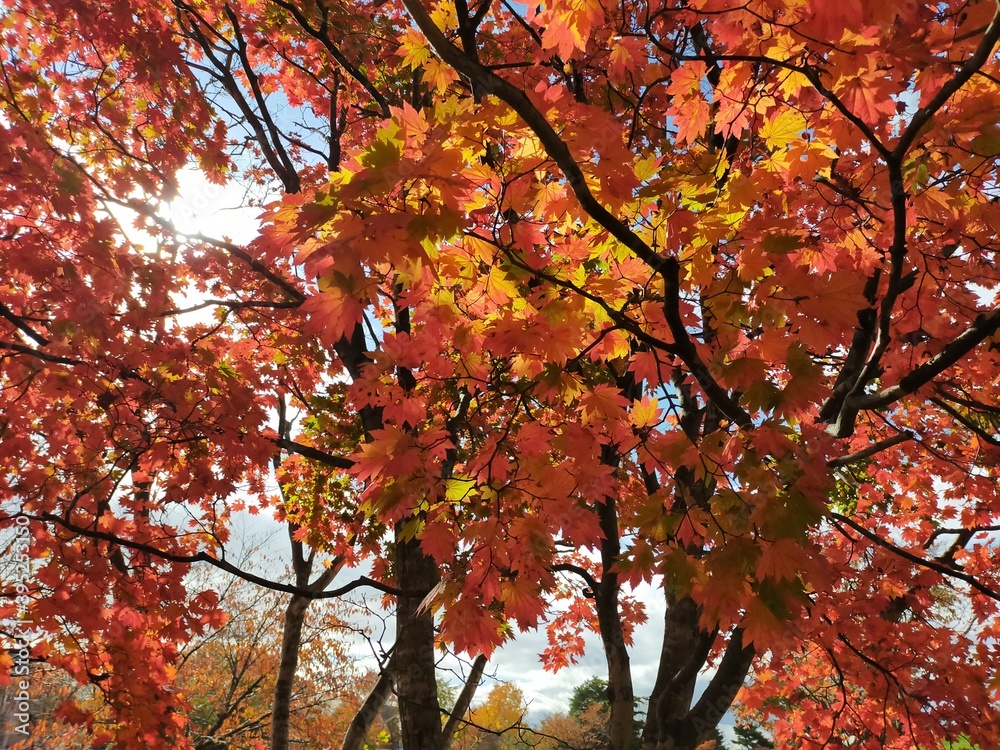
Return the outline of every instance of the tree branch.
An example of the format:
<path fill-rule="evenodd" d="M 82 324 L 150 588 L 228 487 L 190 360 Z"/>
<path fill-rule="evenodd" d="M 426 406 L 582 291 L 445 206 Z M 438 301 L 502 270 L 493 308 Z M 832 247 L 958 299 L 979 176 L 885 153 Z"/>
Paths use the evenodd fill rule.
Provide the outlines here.
<path fill-rule="evenodd" d="M 17 315 L 8 307 L 4 304 L 0 302 L 0 316 L 6 319 L 13 324 L 16 328 L 20 330 L 41 346 L 47 346 L 50 342 L 49 340 L 37 332 L 26 323 L 21 317 Z"/>
<path fill-rule="evenodd" d="M 0 349 L 4 349 L 31 356 L 50 363 L 57 364 L 62 364 L 70 366 L 77 366 L 87 364 L 82 360 L 49 354 L 40 350 L 12 342 L 0 341 Z"/>
<path fill-rule="evenodd" d="M 293 309 L 300 306 L 301 302 L 296 301 L 282 302 L 263 300 L 237 300 L 209 299 L 201 303 L 185 308 L 170 309 L 159 313 L 160 317 L 188 314 L 211 307 L 223 307 L 235 311 L 250 309 Z"/>
<path fill-rule="evenodd" d="M 927 123 L 942 106 L 986 63 L 1000 39 L 1000 1 L 994 15 L 984 32 L 984 35 L 972 56 L 964 63 L 960 69 L 938 92 L 927 105 L 916 112 L 892 152 L 892 157 L 901 163 L 906 153 Z"/>
<path fill-rule="evenodd" d="M 981 427 L 970 420 L 964 415 L 944 400 L 939 398 L 932 398 L 930 401 L 945 411 L 956 421 L 977 435 L 979 438 L 992 445 L 1000 447 L 1000 438 L 992 435 Z"/>
<path fill-rule="evenodd" d="M 487 663 L 486 655 L 479 654 L 475 659 L 469 676 L 458 697 L 444 728 L 444 746 L 441 750 L 449 750 L 454 743 L 455 737 L 464 716 L 469 708 L 481 679 Z"/>
<path fill-rule="evenodd" d="M 273 581 L 243 570 L 223 559 L 217 558 L 203 551 L 192 554 L 184 554 L 166 551 L 151 544 L 125 539 L 112 534 L 78 526 L 56 514 L 44 513 L 39 516 L 23 514 L 27 518 L 37 521 L 55 523 L 73 533 L 83 537 L 106 542 L 116 546 L 144 553 L 171 562 L 184 564 L 205 563 L 259 586 L 312 600 L 338 598 L 358 588 L 369 587 L 393 596 L 405 596 L 406 592 L 365 576 L 359 578 L 336 589 L 325 591 L 317 591 L 310 587 L 300 587 Z"/>
<path fill-rule="evenodd" d="M 436 25 L 420 0 L 404 0 L 404 4 L 416 24 L 440 58 L 472 83 L 475 92 L 494 94 L 510 106 L 536 135 L 548 155 L 562 172 L 570 188 L 585 212 L 655 272 L 662 276 L 665 290 L 665 316 L 676 343 L 677 352 L 706 394 L 728 418 L 744 428 L 752 423 L 750 417 L 713 377 L 702 360 L 683 322 L 679 309 L 680 287 L 680 263 L 677 258 L 661 256 L 650 247 L 622 221 L 609 212 L 591 192 L 584 174 L 565 142 L 523 91 L 481 65 L 452 44 Z"/>
<path fill-rule="evenodd" d="M 179 231 L 170 220 L 158 215 L 152 207 L 138 201 L 120 201 L 110 197 L 105 197 L 108 201 L 130 209 L 159 225 L 175 236 L 204 243 L 224 251 L 247 264 L 249 268 L 263 277 L 282 290 L 296 303 L 303 303 L 308 297 L 292 283 L 256 259 L 244 248 L 232 242 L 208 236 L 202 233 L 188 233 Z"/>
<path fill-rule="evenodd" d="M 363 750 L 368 732 L 377 715 L 392 693 L 393 683 L 392 675 L 395 659 L 391 658 L 381 672 L 378 680 L 353 718 L 342 743 L 341 750 Z"/>
<path fill-rule="evenodd" d="M 725 652 L 719 663 L 717 671 L 707 687 L 685 718 L 684 722 L 692 729 L 696 739 L 704 739 L 704 734 L 709 730 L 715 728 L 726 713 L 742 687 L 756 654 L 753 645 L 743 645 L 743 628 L 734 628 Z"/>
<path fill-rule="evenodd" d="M 375 87 L 370 80 L 357 66 L 353 65 L 333 43 L 323 28 L 317 28 L 312 25 L 295 3 L 284 0 L 272 0 L 275 4 L 289 12 L 306 33 L 321 43 L 330 55 L 369 95 L 379 108 L 381 116 L 388 118 L 390 114 L 390 109 L 388 101 Z M 318 3 L 319 7 L 323 7 L 323 3 Z"/>
<path fill-rule="evenodd" d="M 965 357 L 977 346 L 1000 329 L 1000 307 L 980 316 L 967 329 L 948 344 L 938 353 L 903 377 L 898 384 L 885 389 L 877 393 L 862 397 L 855 403 L 859 409 L 879 409 L 890 405 L 901 398 L 919 389 L 945 370 Z"/>
<path fill-rule="evenodd" d="M 899 434 L 889 438 L 876 442 L 869 446 L 859 451 L 829 460 L 826 465 L 830 468 L 841 468 L 870 457 L 884 450 L 904 442 L 915 439 L 915 434 L 909 430 L 905 430 Z"/>
<path fill-rule="evenodd" d="M 274 441 L 277 446 L 291 453 L 294 453 L 332 467 L 345 470 L 350 469 L 355 465 L 354 461 L 328 453 L 310 446 L 304 445 L 287 438 L 281 437 Z"/>
<path fill-rule="evenodd" d="M 587 571 L 583 568 L 574 564 L 564 563 L 552 565 L 552 572 L 570 572 L 575 574 L 583 579 L 592 592 L 596 592 L 600 588 L 600 583 Z"/>
<path fill-rule="evenodd" d="M 1000 601 L 1000 593 L 980 582 L 974 577 L 946 564 L 933 559 L 922 558 L 897 546 L 865 528 L 851 519 L 838 513 L 832 513 L 831 517 L 854 530 L 876 545 L 885 549 L 915 565 L 937 572 L 947 577 L 963 581 L 980 593 L 996 601 Z"/>

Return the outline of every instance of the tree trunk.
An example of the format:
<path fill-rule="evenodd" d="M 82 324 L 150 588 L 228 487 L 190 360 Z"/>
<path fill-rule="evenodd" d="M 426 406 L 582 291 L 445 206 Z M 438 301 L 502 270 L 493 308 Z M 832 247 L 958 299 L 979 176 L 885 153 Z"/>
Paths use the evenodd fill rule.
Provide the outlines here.
<path fill-rule="evenodd" d="M 423 599 L 437 584 L 437 569 L 434 561 L 424 554 L 418 540 L 401 541 L 397 535 L 396 550 L 396 577 L 400 589 L 414 594 L 399 597 L 396 616 L 395 672 L 396 692 L 399 706 L 402 741 L 404 750 L 443 750 L 442 716 L 437 694 L 436 673 L 435 633 L 433 615 L 429 610 L 419 611 Z"/>
<path fill-rule="evenodd" d="M 608 669 L 610 715 L 608 731 L 609 735 L 609 750 L 631 750 L 634 735 L 635 709 L 634 693 L 630 667 L 630 662 L 618 614 L 616 586 L 614 599 L 599 603 L 597 608 L 608 610 L 613 609 L 613 617 L 599 617 L 601 633 Z M 604 623 L 611 620 L 607 628 Z"/>
<path fill-rule="evenodd" d="M 398 710 L 389 703 L 387 702 L 381 707 L 380 716 L 389 738 L 388 743 L 388 750 L 403 750 L 400 738 L 399 715 Z"/>
<path fill-rule="evenodd" d="M 608 731 L 609 739 L 609 750 L 630 750 L 633 742 L 635 704 L 629 657 L 626 646 L 618 603 L 620 585 L 615 568 L 620 552 L 620 544 L 615 499 L 608 496 L 599 506 L 598 510 L 604 537 L 601 548 L 602 560 L 602 579 L 595 593 L 595 607 L 608 669 L 610 715 Z"/>
<path fill-rule="evenodd" d="M 310 600 L 300 596 L 293 596 L 288 605 L 285 616 L 278 672 L 275 685 L 271 719 L 271 750 L 288 750 L 290 723 L 290 705 L 295 674 L 297 669 L 303 624 Z"/>
<path fill-rule="evenodd" d="M 602 533 L 601 550 L 601 581 L 594 592 L 595 608 L 607 664 L 610 714 L 608 728 L 609 750 L 632 750 L 635 725 L 635 702 L 629 655 L 626 646 L 618 600 L 621 587 L 617 571 L 621 550 L 620 534 L 616 497 L 607 496 L 597 505 L 598 517 Z M 629 397 L 635 397 L 640 390 L 632 374 L 628 371 L 616 378 L 616 383 L 621 392 Z M 601 451 L 601 462 L 617 473 L 622 459 L 617 448 L 606 444 Z"/>
<path fill-rule="evenodd" d="M 460 723 L 470 706 L 488 661 L 484 655 L 478 655 L 474 662 L 472 669 L 464 687 L 457 699 L 444 729 L 444 741 L 443 750 L 450 750 L 456 735 L 460 728 Z"/>
<path fill-rule="evenodd" d="M 664 631 L 658 670 L 652 693 L 649 697 L 642 746 L 646 748 L 655 747 L 663 725 L 682 719 L 690 709 L 698 675 L 706 660 L 714 636 L 701 630 L 698 623 L 698 607 L 691 598 L 685 597 L 678 599 L 667 591 Z"/>
<path fill-rule="evenodd" d="M 736 628 L 732 633 L 725 652 L 711 681 L 689 713 L 689 719 L 701 737 L 714 730 L 732 704 L 743 685 L 755 657 L 755 651 L 752 645 L 744 645 L 742 628 Z"/>
<path fill-rule="evenodd" d="M 642 750 L 693 750 L 710 738 L 735 699 L 750 669 L 755 653 L 753 647 L 743 645 L 742 629 L 736 628 L 732 633 L 717 670 L 707 687 L 692 707 L 688 708 L 690 697 L 685 702 L 679 694 L 671 701 L 670 683 L 658 698 L 655 708 L 651 699 L 649 722 L 643 735 Z M 678 671 L 686 677 L 693 673 L 696 678 L 704 659 L 700 652 L 694 652 L 690 662 Z"/>
<path fill-rule="evenodd" d="M 742 648 L 742 631 L 735 630 L 717 672 L 706 690 L 692 707 L 698 676 L 705 665 L 718 634 L 717 629 L 707 632 L 701 628 L 699 606 L 688 596 L 679 594 L 670 582 L 665 582 L 666 607 L 663 639 L 657 676 L 649 702 L 641 746 L 645 750 L 692 750 L 709 738 L 731 705 L 749 669 L 753 651 Z M 679 370 L 674 377 L 681 409 L 679 423 L 687 438 L 697 445 L 703 436 L 719 428 L 719 413 L 710 403 L 701 409 Z M 691 506 L 708 508 L 716 486 L 713 478 L 697 478 L 690 467 L 680 466 L 675 473 L 675 491 L 672 510 L 679 513 Z M 703 336 L 708 342 L 715 334 L 707 325 Z"/>
<path fill-rule="evenodd" d="M 375 719 L 379 714 L 392 692 L 393 683 L 392 674 L 394 659 L 386 665 L 377 682 L 352 720 L 342 744 L 342 750 L 363 750 L 365 746 L 365 740 Z"/>

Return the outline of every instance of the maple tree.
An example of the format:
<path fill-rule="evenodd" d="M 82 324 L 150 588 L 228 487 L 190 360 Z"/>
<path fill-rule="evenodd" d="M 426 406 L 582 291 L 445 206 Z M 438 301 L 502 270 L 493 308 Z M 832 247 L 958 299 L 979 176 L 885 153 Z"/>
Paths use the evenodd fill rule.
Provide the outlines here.
<path fill-rule="evenodd" d="M 484 659 L 523 628 L 549 627 L 545 665 L 560 669 L 579 656 L 586 628 L 598 632 L 607 659 L 609 748 L 629 748 L 636 718 L 629 643 L 645 613 L 634 587 L 651 584 L 665 604 L 663 647 L 641 737 L 644 748 L 696 748 L 733 704 L 768 727 L 778 746 L 935 747 L 958 736 L 987 747 L 1000 743 L 996 668 L 1000 423 L 996 288 L 999 7 L 992 1 L 782 0 L 547 1 L 531 8 L 505 1 L 117 0 L 106 4 L 5 0 L 0 25 L 0 263 L 0 483 L 6 531 L 28 521 L 33 569 L 27 584 L 4 579 L 4 617 L 24 606 L 35 635 L 32 654 L 101 692 L 114 721 L 98 728 L 84 710 L 65 714 L 120 747 L 180 747 L 190 740 L 173 684 L 184 644 L 224 620 L 215 592 L 190 590 L 186 573 L 198 561 L 288 595 L 272 710 L 272 748 L 287 747 L 293 684 L 310 602 L 369 586 L 395 611 L 395 645 L 343 743 L 357 748 L 390 693 L 398 700 L 402 746 L 433 750 L 454 741 L 437 696 L 437 643 Z M 263 190 L 261 229 L 250 243 L 179 231 L 165 216 L 183 168 Z M 230 563 L 231 517 L 242 510 L 273 512 L 288 527 L 294 581 L 269 580 Z M 337 575 L 364 563 L 372 570 L 334 588 Z M 696 678 L 712 664 L 709 686 L 695 699 Z"/>

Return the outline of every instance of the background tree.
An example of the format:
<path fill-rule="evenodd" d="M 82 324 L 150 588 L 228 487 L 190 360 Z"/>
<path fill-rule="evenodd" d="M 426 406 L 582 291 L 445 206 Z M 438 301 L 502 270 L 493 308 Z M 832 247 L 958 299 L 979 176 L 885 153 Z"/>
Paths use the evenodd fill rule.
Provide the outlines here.
<path fill-rule="evenodd" d="M 608 681 L 599 677 L 593 677 L 575 688 L 571 696 L 568 710 L 569 716 L 578 716 L 595 704 L 608 709 L 609 704 Z"/>
<path fill-rule="evenodd" d="M 279 593 L 236 578 L 220 586 L 220 603 L 228 618 L 223 626 L 185 645 L 181 653 L 175 685 L 190 705 L 188 716 L 194 746 L 202 750 L 252 750 L 270 741 L 274 691 L 279 672 L 282 632 L 286 603 Z M 354 665 L 354 658 L 349 654 L 350 638 L 356 627 L 345 622 L 351 615 L 348 607 L 332 602 L 321 602 L 303 631 L 297 666 L 297 677 L 289 696 L 291 724 L 288 741 L 301 748 L 338 746 L 345 733 L 365 687 L 366 675 Z"/>
<path fill-rule="evenodd" d="M 461 723 L 462 727 L 456 737 L 453 746 L 457 750 L 524 750 L 532 745 L 528 728 L 527 716 L 529 708 L 521 689 L 512 682 L 499 682 L 492 687 L 481 702 L 470 710 Z"/>
<path fill-rule="evenodd" d="M 565 746 L 587 748 L 604 748 L 608 746 L 609 740 L 607 729 L 610 710 L 609 687 L 607 680 L 599 677 L 594 677 L 576 686 L 570 698 L 567 713 L 557 713 L 547 717 L 540 723 L 539 732 L 542 747 L 554 747 Z M 637 697 L 636 719 L 633 733 L 632 748 L 640 748 L 643 722 L 639 717 L 641 710 L 638 705 L 644 700 Z"/>
<path fill-rule="evenodd" d="M 735 736 L 733 742 L 734 747 L 746 750 L 753 750 L 774 748 L 774 744 L 766 734 L 762 732 L 760 727 L 755 725 L 744 722 L 737 722 L 733 732 Z"/>
<path fill-rule="evenodd" d="M 280 593 L 237 579 L 226 580 L 199 565 L 187 583 L 197 589 L 217 584 L 225 623 L 193 639 L 182 648 L 172 686 L 181 703 L 175 709 L 187 719 L 187 738 L 197 750 L 256 750 L 268 744 L 285 604 Z M 346 607 L 336 602 L 321 602 L 303 638 L 298 667 L 299 673 L 291 697 L 291 741 L 300 748 L 322 748 L 339 745 L 371 679 L 348 654 L 350 631 L 357 627 L 345 625 Z M 25 740 L 10 732 L 15 723 L 9 714 L 2 717 L 7 747 L 28 750 L 32 748 L 89 748 L 91 735 L 115 723 L 114 709 L 93 686 L 80 686 L 60 670 L 40 662 L 33 669 L 30 688 L 32 721 L 30 737 Z M 3 695 L 13 697 L 14 689 L 5 686 Z M 373 737 L 384 729 L 379 723 L 373 729 Z M 76 723 L 87 717 L 85 727 Z M 253 557 L 244 552 L 247 563 Z"/>
<path fill-rule="evenodd" d="M 31 683 L 31 693 L 32 697 L 30 731 L 27 736 L 15 730 L 24 724 L 15 715 L 15 697 L 20 690 L 16 684 L 4 685 L 0 689 L 0 746 L 7 750 L 76 750 L 89 744 L 86 731 L 81 727 L 65 720 L 58 710 L 68 701 L 73 700 L 86 704 L 94 691 L 79 685 L 60 670 L 39 663 L 34 667 Z"/>
<path fill-rule="evenodd" d="M 609 709 L 607 695 L 607 682 L 598 678 L 594 678 L 575 688 L 567 713 L 555 713 L 546 717 L 538 725 L 538 749 L 543 750 L 565 747 L 581 748 L 581 750 L 601 750 L 608 746 L 608 728 Z"/>

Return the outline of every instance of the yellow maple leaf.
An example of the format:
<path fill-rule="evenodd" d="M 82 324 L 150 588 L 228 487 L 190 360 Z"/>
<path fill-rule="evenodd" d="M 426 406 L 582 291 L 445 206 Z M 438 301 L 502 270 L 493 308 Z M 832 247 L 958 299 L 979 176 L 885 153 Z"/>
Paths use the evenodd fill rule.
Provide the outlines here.
<path fill-rule="evenodd" d="M 646 396 L 639 400 L 634 400 L 630 413 L 632 424 L 637 428 L 641 428 L 653 426 L 658 423 L 659 417 L 658 400 Z"/>
<path fill-rule="evenodd" d="M 760 130 L 760 136 L 764 139 L 767 146 L 772 149 L 778 149 L 786 146 L 806 129 L 807 125 L 806 118 L 799 112 L 790 108 L 782 111 L 768 121 Z"/>

